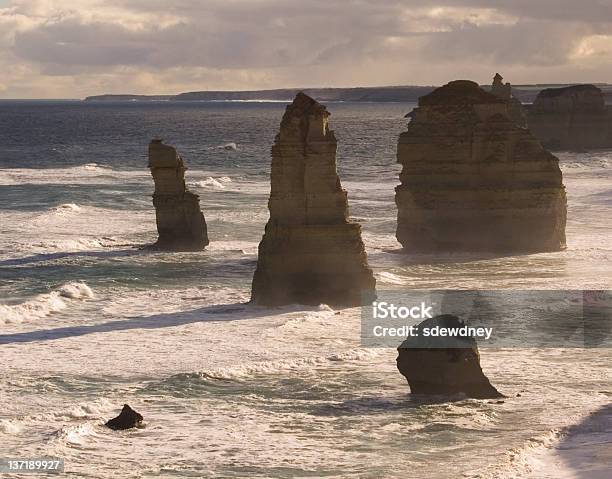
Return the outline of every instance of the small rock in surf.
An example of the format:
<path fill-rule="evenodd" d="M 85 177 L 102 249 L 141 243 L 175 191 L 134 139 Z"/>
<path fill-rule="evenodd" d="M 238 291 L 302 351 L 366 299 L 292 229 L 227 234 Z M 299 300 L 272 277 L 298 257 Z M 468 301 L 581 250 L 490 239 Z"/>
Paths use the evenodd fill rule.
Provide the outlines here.
<path fill-rule="evenodd" d="M 120 414 L 116 417 L 106 422 L 104 425 L 113 430 L 122 430 L 129 429 L 142 426 L 143 416 L 131 408 L 129 405 L 125 404 Z"/>

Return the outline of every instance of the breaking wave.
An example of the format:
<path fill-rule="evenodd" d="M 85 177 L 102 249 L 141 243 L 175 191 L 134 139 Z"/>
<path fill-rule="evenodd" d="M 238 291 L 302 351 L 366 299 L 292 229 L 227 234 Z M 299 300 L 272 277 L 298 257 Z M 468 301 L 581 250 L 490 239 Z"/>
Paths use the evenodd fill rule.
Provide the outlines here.
<path fill-rule="evenodd" d="M 23 429 L 23 425 L 19 421 L 15 419 L 2 419 L 0 422 L 0 432 L 7 434 L 15 434 L 19 433 Z"/>
<path fill-rule="evenodd" d="M 67 445 L 80 446 L 85 446 L 88 442 L 88 437 L 92 436 L 96 436 L 95 425 L 91 423 L 83 423 L 81 424 L 68 426 L 64 426 L 53 435 L 53 438 L 59 442 Z"/>
<path fill-rule="evenodd" d="M 239 380 L 261 375 L 282 373 L 283 372 L 310 369 L 325 365 L 331 362 L 352 361 L 366 361 L 378 356 L 378 352 L 371 349 L 355 349 L 340 353 L 324 356 L 319 356 L 278 360 L 247 364 L 233 367 L 208 369 L 195 373 L 200 377 L 204 379 L 231 380 Z"/>
<path fill-rule="evenodd" d="M 384 271 L 376 274 L 377 279 L 380 283 L 398 285 L 404 285 L 410 283 L 410 278 L 403 278 L 395 274 L 388 272 Z"/>
<path fill-rule="evenodd" d="M 224 144 L 218 146 L 218 148 L 219 148 L 230 151 L 236 151 L 238 148 L 236 143 L 234 142 L 229 142 Z"/>
<path fill-rule="evenodd" d="M 11 305 L 0 304 L 0 322 L 7 324 L 21 323 L 25 321 L 42 318 L 65 309 L 75 300 L 83 300 L 93 298 L 94 294 L 90 287 L 84 283 L 76 282 L 72 282 L 63 285 L 58 289 L 51 292 L 39 295 L 23 303 Z"/>
<path fill-rule="evenodd" d="M 55 213 L 58 214 L 63 215 L 67 213 L 75 212 L 79 212 L 83 209 L 80 206 L 74 203 L 65 203 L 52 208 L 51 209 L 50 211 Z"/>
<path fill-rule="evenodd" d="M 217 178 L 211 177 L 207 177 L 206 179 L 198 181 L 189 182 L 187 186 L 208 188 L 217 189 L 224 189 L 226 184 L 232 182 L 231 178 L 225 176 Z"/>
<path fill-rule="evenodd" d="M 144 169 L 138 170 L 116 170 L 109 166 L 92 163 L 70 167 L 54 168 L 12 168 L 0 169 L 0 185 L 15 185 L 22 184 L 39 185 L 62 184 L 86 184 L 94 182 L 97 184 L 115 184 L 118 180 L 123 181 L 127 180 L 138 181 L 151 178 L 149 172 Z"/>

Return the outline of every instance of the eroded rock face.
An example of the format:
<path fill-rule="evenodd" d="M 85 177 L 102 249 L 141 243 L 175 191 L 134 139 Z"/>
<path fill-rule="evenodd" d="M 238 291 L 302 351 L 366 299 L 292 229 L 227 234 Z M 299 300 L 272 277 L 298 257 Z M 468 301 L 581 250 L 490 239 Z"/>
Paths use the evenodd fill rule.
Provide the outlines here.
<path fill-rule="evenodd" d="M 123 430 L 142 426 L 143 416 L 131 408 L 129 405 L 125 404 L 122 409 L 121 413 L 116 417 L 110 420 L 105 423 L 106 426 L 113 430 Z"/>
<path fill-rule="evenodd" d="M 512 88 L 509 82 L 503 84 L 503 77 L 498 73 L 496 73 L 491 88 L 491 93 L 497 97 L 505 101 L 507 105 L 509 117 L 518 125 L 522 127 L 526 127 L 526 117 L 525 112 L 520 101 L 512 95 Z"/>
<path fill-rule="evenodd" d="M 209 243 L 207 232 L 207 226 L 199 204 L 199 196 L 189 191 L 186 186 L 184 176 L 186 168 L 182 159 L 177 153 L 175 148 L 163 144 L 161 140 L 152 140 L 149 146 L 149 165 L 155 184 L 155 191 L 153 195 L 153 201 L 156 211 L 156 220 L 159 238 L 153 247 L 157 249 L 176 251 L 192 251 L 204 249 Z"/>
<path fill-rule="evenodd" d="M 565 248 L 566 198 L 557 157 L 545 150 L 529 131 L 516 125 L 509 117 L 504 100 L 486 92 L 472 81 L 454 81 L 421 98 L 406 132 L 399 136 L 397 159 L 404 166 L 400 175 L 401 185 L 396 188 L 396 202 L 398 209 L 397 238 L 407 252 L 469 251 L 476 252 L 521 252 L 554 251 Z"/>
<path fill-rule="evenodd" d="M 398 347 L 397 367 L 400 372 L 408 381 L 412 394 L 435 395 L 447 395 L 464 394 L 469 397 L 480 399 L 504 397 L 491 384 L 483 372 L 480 365 L 478 348 L 475 339 L 471 337 L 425 337 L 421 335 L 409 338 Z M 420 332 L 425 328 L 433 328 L 437 326 L 444 328 L 459 328 L 465 325 L 454 315 L 441 315 L 421 322 L 418 327 Z"/>
<path fill-rule="evenodd" d="M 374 296 L 375 282 L 372 272 L 369 268 L 359 225 L 348 220 L 347 193 L 342 188 L 336 169 L 336 138 L 328 126 L 329 114 L 324 106 L 300 92 L 286 110 L 272 149 L 271 192 L 269 202 L 270 218 L 266 226 L 264 236 L 259 246 L 258 262 L 252 285 L 252 300 L 258 304 L 275 305 L 296 303 L 303 304 L 327 304 L 341 306 L 359 305 L 362 297 L 369 300 Z"/>
<path fill-rule="evenodd" d="M 556 149 L 569 149 L 578 150 L 592 148 L 603 148 L 612 147 L 612 114 L 605 104 L 604 96 L 601 90 L 593 85 L 586 84 L 560 88 L 545 89 L 538 94 L 532 106 L 529 110 L 528 119 L 529 128 L 533 133 L 547 148 Z"/>

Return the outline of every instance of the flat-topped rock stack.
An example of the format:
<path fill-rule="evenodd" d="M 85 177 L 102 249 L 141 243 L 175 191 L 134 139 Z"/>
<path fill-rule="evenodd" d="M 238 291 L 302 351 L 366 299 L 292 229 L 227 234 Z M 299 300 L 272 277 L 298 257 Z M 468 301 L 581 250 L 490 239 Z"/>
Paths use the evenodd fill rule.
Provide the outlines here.
<path fill-rule="evenodd" d="M 509 82 L 503 83 L 503 77 L 497 72 L 493 78 L 493 82 L 491 88 L 491 93 L 497 97 L 505 101 L 507 105 L 509 117 L 518 125 L 525 128 L 527 125 L 525 112 L 521 102 L 513 96 L 511 84 Z"/>
<path fill-rule="evenodd" d="M 209 243 L 205 219 L 200 209 L 199 196 L 189 191 L 186 186 L 184 177 L 186 168 L 183 161 L 174 147 L 163 144 L 161 139 L 153 139 L 149 145 L 149 164 L 155 185 L 155 191 L 153 195 L 153 202 L 156 212 L 156 221 L 159 238 L 152 248 L 173 251 L 194 251 L 204 249 Z"/>
<path fill-rule="evenodd" d="M 352 306 L 361 304 L 362 298 L 368 300 L 374 297 L 375 280 L 368 264 L 359 224 L 348 221 L 347 192 L 342 189 L 336 167 L 336 138 L 328 126 L 329 114 L 325 107 L 303 93 L 298 93 L 292 104 L 288 105 L 272 148 L 271 193 L 269 200 L 270 217 L 260 244 L 257 266 L 252 285 L 252 299 L 255 303 L 267 305 L 298 304 L 326 304 L 340 306 Z"/>
<path fill-rule="evenodd" d="M 592 148 L 605 148 L 612 147 L 612 112 L 606 107 L 603 92 L 594 85 L 587 84 L 558 88 L 551 88 L 543 90 L 538 94 L 532 106 L 529 110 L 528 119 L 529 128 L 546 148 L 578 150 Z"/>
<path fill-rule="evenodd" d="M 398 209 L 397 238 L 407 252 L 469 251 L 474 252 L 521 252 L 556 251 L 565 248 L 566 195 L 557 158 L 543 148 L 537 139 L 526 129 L 520 127 L 509 117 L 505 101 L 483 90 L 474 82 L 461 80 L 452 82 L 422 97 L 407 130 L 399 138 L 397 159 L 403 166 L 400 176 L 401 185 L 396 188 L 396 202 Z"/>

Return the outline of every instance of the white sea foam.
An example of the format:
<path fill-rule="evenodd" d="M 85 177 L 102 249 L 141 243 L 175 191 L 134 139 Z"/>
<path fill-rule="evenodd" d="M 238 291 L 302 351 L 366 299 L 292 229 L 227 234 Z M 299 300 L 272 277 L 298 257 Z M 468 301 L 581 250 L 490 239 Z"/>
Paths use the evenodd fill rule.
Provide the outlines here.
<path fill-rule="evenodd" d="M 63 225 L 68 221 L 73 221 L 74 218 L 86 212 L 86 208 L 74 203 L 64 203 L 50 208 L 43 212 L 35 215 L 28 218 L 27 222 L 33 227 L 39 228 L 45 225 L 59 224 Z"/>
<path fill-rule="evenodd" d="M 124 249 L 153 242 L 155 238 L 155 212 L 153 208 L 141 211 L 119 210 L 65 203 L 69 206 L 53 207 L 41 213 L 26 211 L 0 211 L 0 223 L 3 227 L 3 235 L 0 235 L 0 260 L 17 261 L 21 259 L 43 254 L 67 253 L 118 248 Z"/>
<path fill-rule="evenodd" d="M 188 186 L 193 186 L 198 187 L 218 189 L 224 189 L 225 187 L 221 182 L 216 179 L 212 177 L 209 177 L 204 180 L 192 182 L 188 183 Z"/>
<path fill-rule="evenodd" d="M 209 369 L 198 372 L 198 375 L 204 378 L 227 380 L 241 380 L 260 375 L 268 375 L 281 373 L 289 371 L 295 371 L 311 369 L 323 366 L 331 362 L 346 361 L 366 361 L 378 356 L 378 351 L 371 349 L 354 349 L 345 352 L 332 354 L 325 356 L 304 357 L 254 363 L 245 363 L 235 367 L 217 368 Z"/>
<path fill-rule="evenodd" d="M 87 444 L 90 437 L 95 435 L 95 425 L 88 422 L 83 424 L 65 426 L 55 433 L 53 437 L 56 440 L 67 445 L 78 446 L 83 446 Z"/>
<path fill-rule="evenodd" d="M 63 297 L 72 299 L 89 298 L 93 298 L 94 296 L 93 292 L 89 286 L 83 283 L 69 283 L 59 288 L 59 294 Z"/>
<path fill-rule="evenodd" d="M 150 173 L 144 168 L 140 170 L 117 170 L 107 166 L 92 163 L 73 167 L 36 169 L 32 168 L 12 168 L 0 169 L 0 185 L 8 185 L 27 184 L 31 185 L 78 184 L 116 184 L 120 182 L 130 183 L 151 181 Z"/>
<path fill-rule="evenodd" d="M 567 170 L 582 169 L 588 170 L 599 169 L 608 169 L 612 167 L 612 152 L 592 152 L 580 154 L 568 152 L 561 152 L 556 154 L 560 159 L 560 166 L 562 170 L 569 169 Z"/>
<path fill-rule="evenodd" d="M 86 402 L 80 403 L 71 408 L 66 411 L 62 410 L 54 415 L 59 418 L 66 417 L 74 419 L 90 419 L 101 418 L 112 413 L 115 408 L 113 404 L 108 399 L 103 398 L 90 402 Z"/>
<path fill-rule="evenodd" d="M 215 178 L 210 176 L 203 180 L 195 181 L 188 182 L 188 186 L 197 187 L 217 189 L 224 189 L 226 184 L 232 182 L 231 178 L 226 176 Z"/>
<path fill-rule="evenodd" d="M 378 282 L 386 284 L 401 285 L 409 284 L 410 280 L 409 278 L 403 278 L 393 273 L 384 271 L 376 274 L 377 280 Z"/>
<path fill-rule="evenodd" d="M 22 431 L 23 427 L 22 423 L 15 419 L 2 419 L 0 422 L 0 431 L 6 434 L 16 434 Z"/>
<path fill-rule="evenodd" d="M 257 242 L 253 242 L 234 240 L 230 240 L 228 241 L 212 241 L 207 248 L 208 251 L 213 252 L 221 252 L 238 251 L 244 254 L 257 254 L 258 244 Z"/>
<path fill-rule="evenodd" d="M 93 238 L 88 238 L 75 238 L 67 239 L 49 240 L 26 246 L 31 250 L 32 247 L 43 251 L 58 252 L 74 252 L 105 248 L 113 246 L 117 241 L 117 239 L 111 237 Z"/>
<path fill-rule="evenodd" d="M 68 283 L 49 293 L 42 294 L 22 303 L 13 305 L 0 304 L 0 322 L 5 324 L 10 323 L 20 323 L 31 320 L 39 319 L 61 311 L 67 308 L 73 300 L 81 300 L 93 298 L 94 294 L 90 287 L 83 283 L 74 282 Z"/>
<path fill-rule="evenodd" d="M 80 206 L 74 203 L 65 203 L 52 208 L 50 211 L 51 211 L 58 214 L 64 214 L 74 212 L 79 212 L 83 209 Z"/>
<path fill-rule="evenodd" d="M 80 166 L 74 167 L 74 169 L 82 169 L 88 171 L 100 171 L 105 172 L 112 171 L 112 168 L 108 166 L 95 163 L 90 163 Z"/>
<path fill-rule="evenodd" d="M 397 240 L 394 234 L 384 234 L 368 232 L 364 232 L 362 235 L 363 240 L 367 249 L 375 251 L 378 250 L 397 250 L 401 248 L 400 244 Z"/>
<path fill-rule="evenodd" d="M 510 449 L 507 453 L 502 456 L 500 463 L 493 465 L 489 468 L 472 474 L 465 474 L 468 479 L 511 479 L 532 477 L 533 471 L 534 459 L 541 454 L 547 449 L 556 445 L 561 437 L 561 433 L 558 429 L 553 429 L 539 436 L 530 437 L 522 446 Z M 536 479 L 544 479 L 538 476 Z"/>
<path fill-rule="evenodd" d="M 218 146 L 221 148 L 225 150 L 234 151 L 238 149 L 237 144 L 234 142 L 229 142 Z"/>

